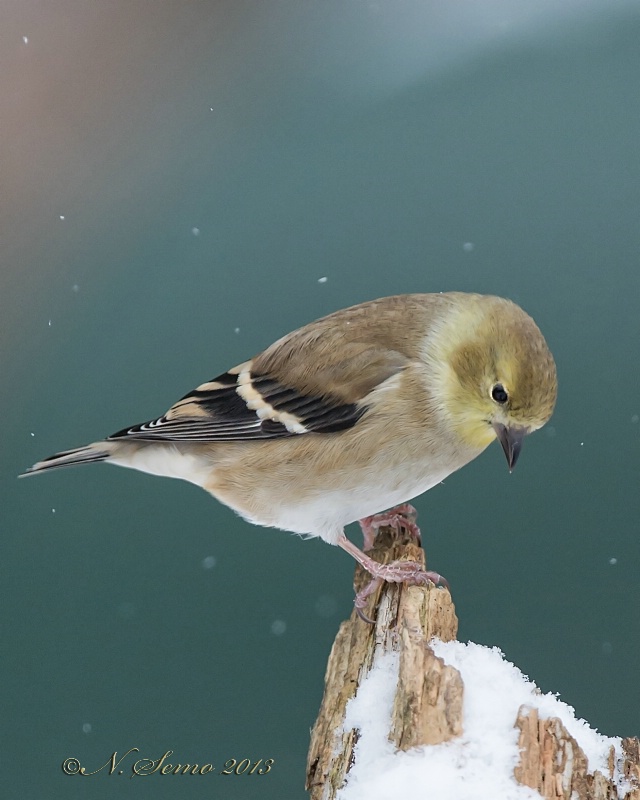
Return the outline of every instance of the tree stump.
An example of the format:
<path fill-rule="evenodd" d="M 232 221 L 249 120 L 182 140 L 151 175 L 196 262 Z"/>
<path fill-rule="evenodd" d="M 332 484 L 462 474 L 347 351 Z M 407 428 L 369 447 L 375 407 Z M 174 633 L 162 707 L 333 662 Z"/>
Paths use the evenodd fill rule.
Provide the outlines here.
<path fill-rule="evenodd" d="M 616 756 L 613 746 L 609 754 L 608 775 L 603 775 L 600 771 L 588 772 L 588 761 L 583 751 L 558 718 L 540 719 L 536 709 L 521 707 L 515 725 L 520 729 L 519 744 L 521 755 L 520 761 L 515 770 L 515 776 L 519 783 L 537 790 L 543 798 L 569 800 L 640 800 L 640 776 L 639 739 L 622 739 L 622 756 Z M 627 779 L 630 788 L 621 796 L 614 782 L 615 770 Z"/>
<path fill-rule="evenodd" d="M 399 750 L 436 745 L 462 735 L 463 729 L 463 683 L 460 673 L 435 655 L 428 643 L 434 638 L 449 642 L 456 638 L 458 623 L 449 590 L 434 587 L 385 584 L 370 598 L 367 616 L 375 620 L 374 626 L 363 622 L 354 611 L 349 619 L 341 624 L 330 654 L 325 675 L 325 689 L 318 717 L 312 731 L 307 763 L 306 787 L 312 800 L 333 800 L 346 781 L 355 758 L 354 749 L 359 737 L 359 730 L 343 728 L 348 701 L 357 694 L 360 685 L 377 659 L 391 650 L 399 655 L 399 677 L 395 693 L 389 738 Z M 535 709 L 522 707 L 514 723 L 520 730 L 519 743 L 521 758 L 514 775 L 517 781 L 538 791 L 543 798 L 562 798 L 566 800 L 640 800 L 640 760 L 638 739 L 623 740 L 623 754 L 610 753 L 608 775 L 589 773 L 586 756 L 558 719 L 540 720 Z M 390 528 L 380 528 L 370 555 L 383 563 L 403 559 L 425 563 L 424 551 L 404 530 L 399 533 Z M 357 566 L 354 583 L 357 591 L 370 580 L 369 574 Z M 628 783 L 621 794 L 614 781 L 614 774 L 626 776 Z"/>

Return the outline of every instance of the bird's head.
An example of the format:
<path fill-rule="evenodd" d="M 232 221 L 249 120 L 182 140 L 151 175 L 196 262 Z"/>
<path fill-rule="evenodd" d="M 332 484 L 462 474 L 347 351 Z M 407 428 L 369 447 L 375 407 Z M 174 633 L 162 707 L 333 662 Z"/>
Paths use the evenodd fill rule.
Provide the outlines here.
<path fill-rule="evenodd" d="M 515 304 L 502 298 L 474 295 L 458 296 L 463 298 L 460 306 L 453 309 L 437 334 L 444 366 L 440 374 L 442 382 L 442 410 L 459 437 L 470 446 L 484 448 L 497 436 L 503 448 L 511 470 L 515 465 L 525 436 L 543 426 L 551 416 L 556 401 L 557 383 L 555 363 L 543 336 L 532 318 Z"/>

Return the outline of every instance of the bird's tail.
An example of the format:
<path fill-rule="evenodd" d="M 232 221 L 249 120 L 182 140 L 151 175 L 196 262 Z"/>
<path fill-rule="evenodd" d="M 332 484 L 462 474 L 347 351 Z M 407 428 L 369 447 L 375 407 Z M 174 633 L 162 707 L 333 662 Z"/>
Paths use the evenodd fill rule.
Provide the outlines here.
<path fill-rule="evenodd" d="M 104 461 L 110 457 L 111 453 L 112 444 L 108 442 L 96 442 L 83 447 L 61 452 L 36 463 L 22 474 L 18 477 L 24 477 L 50 469 Z"/>

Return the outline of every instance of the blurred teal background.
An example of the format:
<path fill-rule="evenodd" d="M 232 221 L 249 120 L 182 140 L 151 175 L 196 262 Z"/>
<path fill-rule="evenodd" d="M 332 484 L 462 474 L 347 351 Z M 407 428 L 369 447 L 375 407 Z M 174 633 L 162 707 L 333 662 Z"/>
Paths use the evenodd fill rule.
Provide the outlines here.
<path fill-rule="evenodd" d="M 18 482 L 15 475 L 38 459 L 160 414 L 188 390 L 258 351 L 282 334 L 332 310 L 378 296 L 413 291 L 470 290 L 510 296 L 536 317 L 557 359 L 561 389 L 551 425 L 530 439 L 513 476 L 497 446 L 417 502 L 430 565 L 450 579 L 460 620 L 460 638 L 497 646 L 545 691 L 556 691 L 596 728 L 609 735 L 639 735 L 640 387 L 640 5 L 632 1 L 554 2 L 403 0 L 98 2 L 13 0 L 5 4 L 0 32 L 0 393 L 4 422 L 1 460 L 3 785 L 11 798 L 302 798 L 308 735 L 320 703 L 326 659 L 339 623 L 351 611 L 353 563 L 344 553 L 321 542 L 251 527 L 193 486 L 98 465 Z M 133 746 L 149 759 L 173 749 L 175 762 L 276 759 L 269 776 L 145 777 L 110 776 L 66 777 L 59 764 L 74 755 L 91 771 Z"/>

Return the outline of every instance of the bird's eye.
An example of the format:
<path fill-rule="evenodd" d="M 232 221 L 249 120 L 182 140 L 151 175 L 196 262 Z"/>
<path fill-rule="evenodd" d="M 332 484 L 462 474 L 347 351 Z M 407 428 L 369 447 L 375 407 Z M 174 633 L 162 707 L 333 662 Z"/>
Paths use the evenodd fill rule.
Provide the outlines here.
<path fill-rule="evenodd" d="M 503 386 L 499 384 L 494 385 L 491 392 L 491 395 L 494 401 L 502 405 L 503 405 L 507 402 L 509 398 L 507 393 Z"/>

